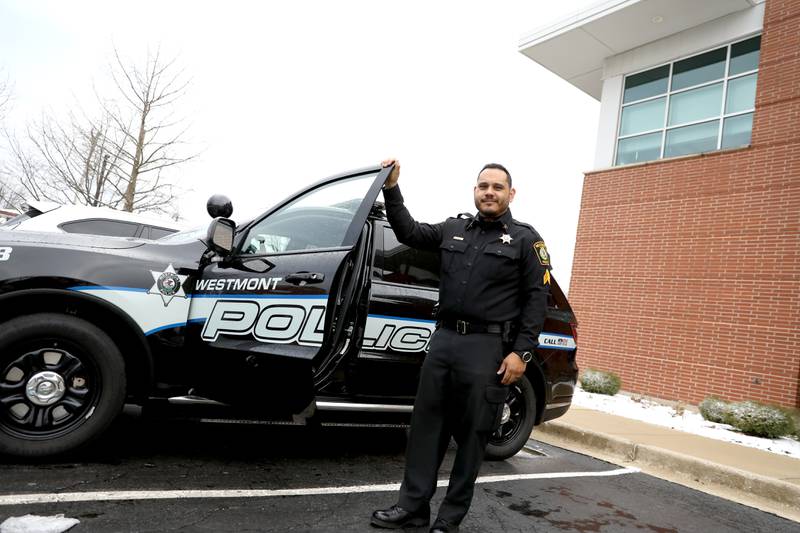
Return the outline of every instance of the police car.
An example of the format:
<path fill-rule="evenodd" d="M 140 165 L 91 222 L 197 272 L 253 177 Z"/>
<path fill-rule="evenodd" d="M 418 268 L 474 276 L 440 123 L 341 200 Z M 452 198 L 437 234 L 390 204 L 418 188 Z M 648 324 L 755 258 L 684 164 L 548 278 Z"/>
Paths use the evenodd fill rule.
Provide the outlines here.
<path fill-rule="evenodd" d="M 60 454 L 80 447 L 103 433 L 127 402 L 204 420 L 244 420 L 268 423 L 403 426 L 409 422 L 421 364 L 436 325 L 434 316 L 439 271 L 437 255 L 412 249 L 398 243 L 376 199 L 390 169 L 374 167 L 332 176 L 294 195 L 239 228 L 230 218 L 232 207 L 224 197 L 212 197 L 208 207 L 213 219 L 207 230 L 175 233 L 157 241 L 72 234 L 0 232 L 0 453 L 30 457 Z M 486 456 L 501 460 L 520 451 L 534 425 L 564 414 L 570 405 L 577 374 L 575 317 L 554 279 L 546 324 L 532 363 L 523 379 L 512 386 Z"/>

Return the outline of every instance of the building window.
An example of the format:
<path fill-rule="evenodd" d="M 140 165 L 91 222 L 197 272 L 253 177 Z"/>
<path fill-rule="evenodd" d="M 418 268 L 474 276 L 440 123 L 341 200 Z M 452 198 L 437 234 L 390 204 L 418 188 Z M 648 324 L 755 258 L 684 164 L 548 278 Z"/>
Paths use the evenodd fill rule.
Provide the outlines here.
<path fill-rule="evenodd" d="M 760 46 L 760 35 L 733 44 L 641 72 L 626 76 L 616 149 L 615 166 L 748 145 L 751 137 Z"/>

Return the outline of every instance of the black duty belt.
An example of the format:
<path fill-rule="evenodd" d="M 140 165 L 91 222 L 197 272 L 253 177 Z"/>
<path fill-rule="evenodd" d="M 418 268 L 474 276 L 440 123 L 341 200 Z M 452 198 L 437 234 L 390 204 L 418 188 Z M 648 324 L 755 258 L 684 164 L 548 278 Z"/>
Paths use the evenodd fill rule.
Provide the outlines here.
<path fill-rule="evenodd" d="M 503 325 L 498 323 L 490 323 L 470 322 L 462 320 L 448 320 L 444 319 L 440 321 L 440 326 L 449 329 L 454 330 L 460 334 L 463 335 L 479 333 L 503 334 Z"/>

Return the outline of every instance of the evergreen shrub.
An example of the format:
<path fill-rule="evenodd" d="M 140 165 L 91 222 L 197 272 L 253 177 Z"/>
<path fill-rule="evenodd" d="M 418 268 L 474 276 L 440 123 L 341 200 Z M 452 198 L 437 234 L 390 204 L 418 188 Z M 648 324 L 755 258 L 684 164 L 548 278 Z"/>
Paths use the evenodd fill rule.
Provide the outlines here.
<path fill-rule="evenodd" d="M 775 438 L 786 435 L 792 435 L 795 431 L 795 425 L 792 416 L 782 409 L 752 401 L 744 401 L 730 405 L 726 422 L 748 435 L 770 438 Z"/>
<path fill-rule="evenodd" d="M 711 396 L 704 399 L 698 406 L 700 413 L 705 420 L 718 423 L 727 423 L 730 409 L 730 404 L 727 402 L 713 396 Z"/>
<path fill-rule="evenodd" d="M 586 369 L 582 374 L 580 381 L 584 391 L 614 396 L 620 389 L 621 385 L 621 379 L 613 373 L 590 369 Z"/>

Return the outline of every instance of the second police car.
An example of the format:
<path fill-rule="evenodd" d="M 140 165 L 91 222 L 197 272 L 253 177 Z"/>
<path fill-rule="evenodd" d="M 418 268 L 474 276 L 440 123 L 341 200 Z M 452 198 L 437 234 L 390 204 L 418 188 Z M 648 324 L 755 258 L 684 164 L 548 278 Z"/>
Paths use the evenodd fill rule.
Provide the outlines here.
<path fill-rule="evenodd" d="M 209 212 L 215 217 L 207 231 L 179 232 L 156 241 L 52 233 L 0 232 L 0 453 L 22 456 L 48 456 L 73 450 L 101 435 L 126 404 L 175 406 L 200 418 L 208 416 L 302 424 L 307 423 L 391 426 L 408 424 L 422 360 L 435 327 L 434 309 L 437 299 L 438 257 L 398 244 L 376 199 L 389 170 L 375 167 L 333 176 L 301 191 L 239 228 L 230 220 L 231 206 L 220 198 L 209 200 Z M 569 409 L 577 375 L 575 317 L 557 283 L 553 279 L 547 319 L 534 358 L 522 380 L 513 385 L 500 412 L 502 422 L 487 451 L 488 458 L 504 459 L 520 451 L 535 424 L 563 415 Z"/>

